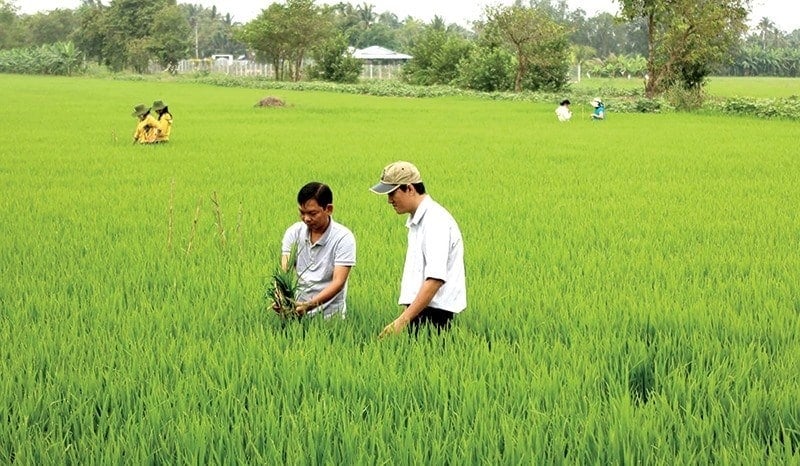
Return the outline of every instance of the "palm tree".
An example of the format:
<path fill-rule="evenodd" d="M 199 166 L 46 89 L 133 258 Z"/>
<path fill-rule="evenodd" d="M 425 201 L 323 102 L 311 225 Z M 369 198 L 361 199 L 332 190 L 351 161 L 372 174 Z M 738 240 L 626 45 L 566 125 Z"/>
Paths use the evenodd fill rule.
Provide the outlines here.
<path fill-rule="evenodd" d="M 377 15 L 374 11 L 375 6 L 371 4 L 364 2 L 363 4 L 356 6 L 356 12 L 359 18 L 359 24 L 365 30 L 370 28 L 374 23 L 377 18 Z"/>
<path fill-rule="evenodd" d="M 775 34 L 775 23 L 766 17 L 762 17 L 758 24 L 757 23 L 756 29 L 759 33 L 759 36 L 761 40 L 762 49 L 766 49 L 767 45 L 767 40 Z"/>

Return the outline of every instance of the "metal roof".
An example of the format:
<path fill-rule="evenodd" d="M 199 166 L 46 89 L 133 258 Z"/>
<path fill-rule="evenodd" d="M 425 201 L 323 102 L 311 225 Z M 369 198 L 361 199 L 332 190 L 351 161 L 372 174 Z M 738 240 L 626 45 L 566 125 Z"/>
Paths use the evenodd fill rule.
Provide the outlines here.
<path fill-rule="evenodd" d="M 352 56 L 359 59 L 368 60 L 408 60 L 413 58 L 412 56 L 393 51 L 389 49 L 379 46 L 372 46 L 362 49 L 355 49 Z"/>

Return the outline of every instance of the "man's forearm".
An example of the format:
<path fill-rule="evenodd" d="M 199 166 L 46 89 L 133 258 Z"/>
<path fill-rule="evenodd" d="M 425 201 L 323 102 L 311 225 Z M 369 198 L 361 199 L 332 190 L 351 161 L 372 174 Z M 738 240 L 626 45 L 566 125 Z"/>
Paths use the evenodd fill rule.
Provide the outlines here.
<path fill-rule="evenodd" d="M 409 322 L 419 315 L 431 302 L 438 291 L 444 283 L 442 280 L 428 278 L 423 283 L 417 295 L 412 303 L 408 305 L 402 313 L 400 317 L 403 321 Z"/>

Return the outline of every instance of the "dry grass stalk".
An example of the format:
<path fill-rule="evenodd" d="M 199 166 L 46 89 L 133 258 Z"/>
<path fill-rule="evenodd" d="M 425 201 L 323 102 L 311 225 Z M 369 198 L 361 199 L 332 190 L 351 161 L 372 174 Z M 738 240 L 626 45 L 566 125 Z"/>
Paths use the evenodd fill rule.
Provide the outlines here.
<path fill-rule="evenodd" d="M 224 227 L 222 221 L 222 214 L 221 210 L 220 205 L 216 191 L 214 191 L 211 199 L 214 206 L 215 211 L 216 221 L 221 246 L 224 248 L 226 245 L 226 240 Z"/>
<path fill-rule="evenodd" d="M 239 206 L 237 222 L 236 229 L 236 233 L 240 249 L 243 250 L 243 239 L 241 229 L 242 222 L 243 216 L 243 206 L 241 202 L 240 202 Z"/>
<path fill-rule="evenodd" d="M 201 197 L 198 201 L 193 222 L 186 253 L 189 254 L 191 250 L 197 227 L 202 199 Z"/>

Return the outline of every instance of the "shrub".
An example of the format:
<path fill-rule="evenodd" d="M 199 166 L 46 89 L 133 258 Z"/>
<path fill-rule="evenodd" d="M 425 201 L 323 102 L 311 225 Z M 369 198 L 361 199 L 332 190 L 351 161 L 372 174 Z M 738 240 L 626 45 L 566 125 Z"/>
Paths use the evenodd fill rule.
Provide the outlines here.
<path fill-rule="evenodd" d="M 340 35 L 321 46 L 313 52 L 313 57 L 315 64 L 310 67 L 309 71 L 309 75 L 326 81 L 345 83 L 354 83 L 358 81 L 362 68 L 362 62 L 351 55 L 347 50 L 347 42 L 343 35 Z"/>
<path fill-rule="evenodd" d="M 513 89 L 513 76 L 514 70 L 513 57 L 507 50 L 497 47 L 480 47 L 473 50 L 471 54 L 460 62 L 458 66 L 458 78 L 452 83 L 462 88 L 488 92 L 507 91 Z"/>

